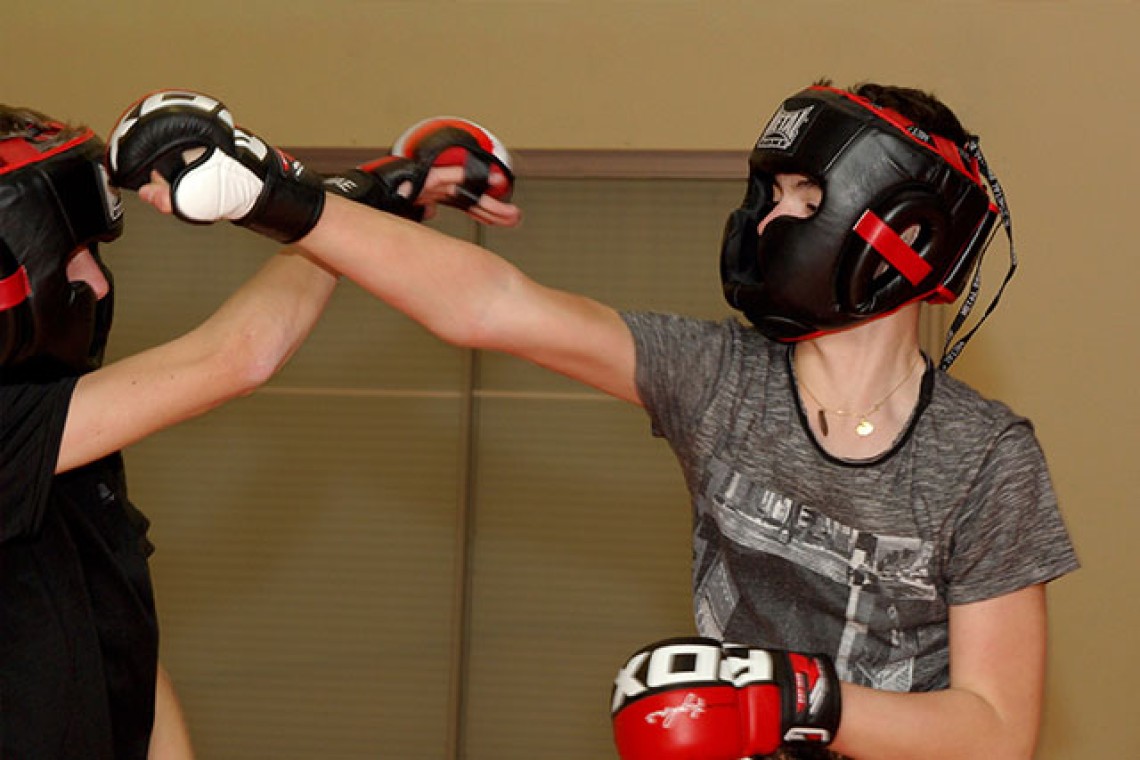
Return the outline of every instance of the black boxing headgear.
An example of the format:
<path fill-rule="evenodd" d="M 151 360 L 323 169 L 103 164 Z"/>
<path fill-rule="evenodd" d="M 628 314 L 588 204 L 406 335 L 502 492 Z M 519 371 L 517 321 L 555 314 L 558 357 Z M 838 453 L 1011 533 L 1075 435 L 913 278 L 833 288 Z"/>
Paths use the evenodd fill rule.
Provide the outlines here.
<path fill-rule="evenodd" d="M 780 341 L 794 341 L 842 329 L 887 314 L 915 301 L 953 302 L 961 292 L 978 257 L 988 244 L 998 213 L 980 176 L 978 159 L 944 137 L 927 133 L 896 112 L 878 107 L 860 96 L 828 87 L 812 86 L 786 100 L 771 120 L 751 152 L 749 186 L 742 206 L 728 217 L 722 245 L 721 274 L 725 298 L 767 336 Z M 808 218 L 782 216 L 770 220 L 761 235 L 757 225 L 773 209 L 772 189 L 776 174 L 803 174 L 819 185 L 823 194 L 817 211 Z"/>
<path fill-rule="evenodd" d="M 81 373 L 100 366 L 113 313 L 112 293 L 99 300 L 88 284 L 68 281 L 66 270 L 69 260 L 79 249 L 88 248 L 111 285 L 110 273 L 98 258 L 97 243 L 112 241 L 121 234 L 123 224 L 122 203 L 117 191 L 110 185 L 103 164 L 103 143 L 88 129 L 57 145 L 51 142 L 65 128 L 57 122 L 30 126 L 27 134 L 0 139 L 0 368 L 44 358 L 62 366 L 66 371 Z"/>

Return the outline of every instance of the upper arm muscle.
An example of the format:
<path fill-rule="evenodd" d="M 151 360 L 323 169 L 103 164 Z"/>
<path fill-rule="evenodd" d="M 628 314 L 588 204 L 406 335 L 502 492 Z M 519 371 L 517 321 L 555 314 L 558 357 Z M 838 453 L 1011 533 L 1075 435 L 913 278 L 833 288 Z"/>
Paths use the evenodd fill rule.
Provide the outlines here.
<path fill-rule="evenodd" d="M 193 360 L 190 341 L 180 339 L 111 364 L 82 377 L 77 383 L 68 412 L 56 472 L 72 469 L 119 450 L 151 434 L 210 409 L 238 392 L 231 381 L 217 371 L 218 362 Z"/>
<path fill-rule="evenodd" d="M 1028 757 L 1037 736 L 1043 699 L 1046 646 L 1046 601 L 1044 585 L 1035 585 L 993 599 L 952 607 L 950 615 L 950 667 L 951 687 L 974 693 L 990 705 L 1011 735 L 1029 744 Z"/>

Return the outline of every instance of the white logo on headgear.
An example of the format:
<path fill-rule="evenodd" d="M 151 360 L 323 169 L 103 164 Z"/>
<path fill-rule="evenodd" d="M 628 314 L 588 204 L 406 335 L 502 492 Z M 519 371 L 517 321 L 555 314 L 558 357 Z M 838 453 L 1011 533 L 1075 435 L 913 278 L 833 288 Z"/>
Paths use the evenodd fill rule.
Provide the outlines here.
<path fill-rule="evenodd" d="M 98 168 L 105 206 L 109 220 L 113 223 L 118 221 L 123 215 L 123 205 L 120 193 L 110 182 L 110 178 L 104 166 L 101 163 Z"/>
<path fill-rule="evenodd" d="M 792 111 L 787 111 L 782 107 L 773 117 L 756 143 L 756 148 L 767 148 L 785 150 L 791 147 L 815 106 L 811 105 Z"/>

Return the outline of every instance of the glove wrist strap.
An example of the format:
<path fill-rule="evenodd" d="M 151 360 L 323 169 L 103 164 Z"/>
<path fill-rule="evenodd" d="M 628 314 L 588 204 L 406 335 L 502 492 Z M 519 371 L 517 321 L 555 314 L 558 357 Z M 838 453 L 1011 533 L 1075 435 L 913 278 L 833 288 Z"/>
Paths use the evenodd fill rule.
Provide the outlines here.
<path fill-rule="evenodd" d="M 826 655 L 818 654 L 811 655 L 785 652 L 785 665 L 780 670 L 786 669 L 780 680 L 784 686 L 782 690 L 783 714 L 783 743 L 790 745 L 814 744 L 825 746 L 832 742 L 838 730 L 841 716 L 841 696 L 840 683 L 832 659 Z"/>
<path fill-rule="evenodd" d="M 325 193 L 323 185 L 316 181 L 308 181 L 308 174 L 297 177 L 275 177 L 271 180 L 267 177 L 265 190 L 250 213 L 235 222 L 284 244 L 292 243 L 304 237 L 316 226 L 324 209 Z"/>

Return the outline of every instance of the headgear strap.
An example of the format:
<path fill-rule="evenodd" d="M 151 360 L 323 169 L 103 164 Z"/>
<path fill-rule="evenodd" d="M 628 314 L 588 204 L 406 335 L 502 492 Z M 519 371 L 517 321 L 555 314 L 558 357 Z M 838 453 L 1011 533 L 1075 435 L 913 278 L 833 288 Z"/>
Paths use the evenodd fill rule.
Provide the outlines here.
<path fill-rule="evenodd" d="M 1010 265 L 1005 276 L 994 297 L 976 324 L 959 340 L 951 346 L 951 342 L 961 329 L 976 302 L 981 284 L 981 261 L 984 256 L 984 251 L 979 257 L 969 291 L 947 333 L 939 366 L 944 370 L 948 369 L 983 323 L 995 309 L 1006 287 L 1016 271 L 1018 264 L 1013 237 L 1011 215 L 1004 191 L 996 176 L 988 165 L 980 148 L 978 139 L 974 136 L 965 147 L 967 152 L 977 164 L 981 174 L 990 185 L 1009 243 Z"/>

